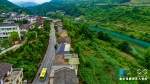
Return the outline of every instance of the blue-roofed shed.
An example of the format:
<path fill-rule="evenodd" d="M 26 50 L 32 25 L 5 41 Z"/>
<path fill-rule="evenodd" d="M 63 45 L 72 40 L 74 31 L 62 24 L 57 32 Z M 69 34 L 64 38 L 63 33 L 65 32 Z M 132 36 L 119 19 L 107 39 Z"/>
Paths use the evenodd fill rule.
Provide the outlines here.
<path fill-rule="evenodd" d="M 56 51 L 56 55 L 59 54 L 70 54 L 70 50 L 65 50 L 65 47 L 67 47 L 66 44 L 60 43 L 62 44 L 59 44 Z"/>

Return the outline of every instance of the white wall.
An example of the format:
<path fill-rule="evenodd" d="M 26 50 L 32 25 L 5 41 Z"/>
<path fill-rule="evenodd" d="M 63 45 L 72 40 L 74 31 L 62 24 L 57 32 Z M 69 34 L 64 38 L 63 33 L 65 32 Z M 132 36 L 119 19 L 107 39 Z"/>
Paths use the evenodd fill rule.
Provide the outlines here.
<path fill-rule="evenodd" d="M 0 81 L 0 84 L 3 84 L 2 78 Z"/>
<path fill-rule="evenodd" d="M 17 31 L 20 39 L 21 41 L 21 37 L 20 30 L 19 26 L 17 26 Z"/>
<path fill-rule="evenodd" d="M 11 32 L 14 31 L 17 31 L 20 38 L 21 34 L 20 36 L 20 30 L 18 25 L 16 26 L 10 26 L 0 27 L 0 29 L 4 28 L 4 30 L 1 30 L 1 33 L 9 33 L 8 35 L 3 35 L 5 36 L 1 35 L 0 36 L 1 37 L 9 37 L 10 33 Z M 7 28 L 11 28 L 11 30 L 7 30 Z M 13 29 L 13 28 L 17 28 L 14 30 Z M 21 38 L 20 39 L 21 41 Z"/>

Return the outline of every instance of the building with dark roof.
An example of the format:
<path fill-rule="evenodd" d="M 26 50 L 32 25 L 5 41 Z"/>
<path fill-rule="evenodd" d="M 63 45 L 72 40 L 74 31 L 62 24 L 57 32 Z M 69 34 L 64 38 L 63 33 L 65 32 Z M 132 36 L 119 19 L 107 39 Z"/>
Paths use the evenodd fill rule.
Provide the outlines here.
<path fill-rule="evenodd" d="M 56 54 L 70 54 L 70 44 L 68 44 L 62 43 L 58 45 L 56 52 Z"/>
<path fill-rule="evenodd" d="M 28 30 L 29 26 L 29 24 L 23 24 L 19 26 L 21 35 L 25 34 Z"/>
<path fill-rule="evenodd" d="M 57 40 L 58 44 L 64 43 L 68 43 L 71 44 L 71 38 L 67 36 L 65 37 L 58 37 Z"/>
<path fill-rule="evenodd" d="M 60 69 L 55 71 L 54 75 L 54 79 L 53 84 L 78 84 L 77 77 L 75 73 L 75 70 L 67 68 L 62 68 Z"/>
<path fill-rule="evenodd" d="M 12 64 L 11 64 L 4 62 L 0 64 L 0 78 L 1 80 L 4 76 L 8 76 L 12 71 Z"/>
<path fill-rule="evenodd" d="M 4 62 L 0 64 L 0 84 L 22 84 L 23 74 L 23 68 L 12 68 L 12 64 Z"/>
<path fill-rule="evenodd" d="M 58 30 L 59 35 L 60 34 L 64 32 L 68 33 L 67 32 L 66 30 L 59 29 L 61 30 Z"/>

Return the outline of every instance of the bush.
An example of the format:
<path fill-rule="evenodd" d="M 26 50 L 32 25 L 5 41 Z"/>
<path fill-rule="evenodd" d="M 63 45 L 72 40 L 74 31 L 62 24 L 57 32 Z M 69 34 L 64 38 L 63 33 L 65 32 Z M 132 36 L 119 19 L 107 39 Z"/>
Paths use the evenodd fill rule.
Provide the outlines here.
<path fill-rule="evenodd" d="M 124 41 L 122 43 L 118 45 L 118 49 L 119 49 L 127 53 L 130 53 L 131 49 L 131 48 L 128 42 Z"/>

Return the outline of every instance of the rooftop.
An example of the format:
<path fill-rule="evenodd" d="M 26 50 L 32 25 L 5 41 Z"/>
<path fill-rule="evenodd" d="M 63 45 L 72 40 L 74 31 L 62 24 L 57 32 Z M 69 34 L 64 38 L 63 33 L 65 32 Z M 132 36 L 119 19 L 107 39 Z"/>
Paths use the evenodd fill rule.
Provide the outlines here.
<path fill-rule="evenodd" d="M 57 40 L 58 44 L 63 43 L 69 43 L 70 44 L 71 42 L 71 38 L 67 36 L 65 37 L 58 37 Z"/>
<path fill-rule="evenodd" d="M 57 32 L 60 34 L 64 32 L 68 32 L 66 30 L 62 30 L 62 29 Z"/>
<path fill-rule="evenodd" d="M 4 62 L 0 64 L 0 79 L 2 79 L 5 75 L 7 72 L 8 71 L 11 69 L 12 65 L 12 64 Z"/>
<path fill-rule="evenodd" d="M 62 29 L 63 28 L 58 26 L 57 29 L 57 31 L 61 31 Z"/>
<path fill-rule="evenodd" d="M 66 44 L 62 43 L 58 45 L 56 52 L 56 54 L 70 54 L 70 44 Z"/>
<path fill-rule="evenodd" d="M 74 58 L 78 58 L 78 54 L 64 54 L 64 59 Z"/>
<path fill-rule="evenodd" d="M 69 65 L 68 62 L 65 62 L 64 57 L 64 55 L 56 55 L 54 59 L 53 63 L 54 67 L 56 65 L 62 66 L 60 65 Z"/>
<path fill-rule="evenodd" d="M 67 32 L 63 32 L 59 35 L 62 37 L 64 37 L 68 36 L 68 33 Z"/>
<path fill-rule="evenodd" d="M 69 60 L 69 64 L 81 64 L 79 62 L 79 58 L 70 58 Z"/>
<path fill-rule="evenodd" d="M 13 83 L 16 79 L 17 77 L 18 79 L 18 75 L 19 77 L 23 70 L 22 68 L 13 68 L 13 70 L 10 75 L 10 76 L 4 78 L 3 80 L 4 84 L 15 84 Z"/>
<path fill-rule="evenodd" d="M 21 30 L 22 29 L 28 29 L 29 25 L 27 24 L 23 24 L 19 26 Z"/>
<path fill-rule="evenodd" d="M 0 23 L 0 27 L 11 26 L 18 26 L 18 24 L 12 23 Z"/>
<path fill-rule="evenodd" d="M 75 70 L 67 68 L 62 68 L 60 69 L 55 71 L 54 76 L 54 80 L 53 84 L 78 84 L 77 79 L 77 77 L 75 73 Z"/>
<path fill-rule="evenodd" d="M 62 66 L 72 64 L 79 64 L 78 54 L 66 54 L 62 55 L 56 55 L 53 62 L 53 66 Z M 67 58 L 68 60 L 69 61 L 66 60 Z M 68 58 L 66 57 L 69 56 Z"/>
<path fill-rule="evenodd" d="M 58 26 L 62 26 L 62 22 L 58 22 L 57 24 Z"/>

